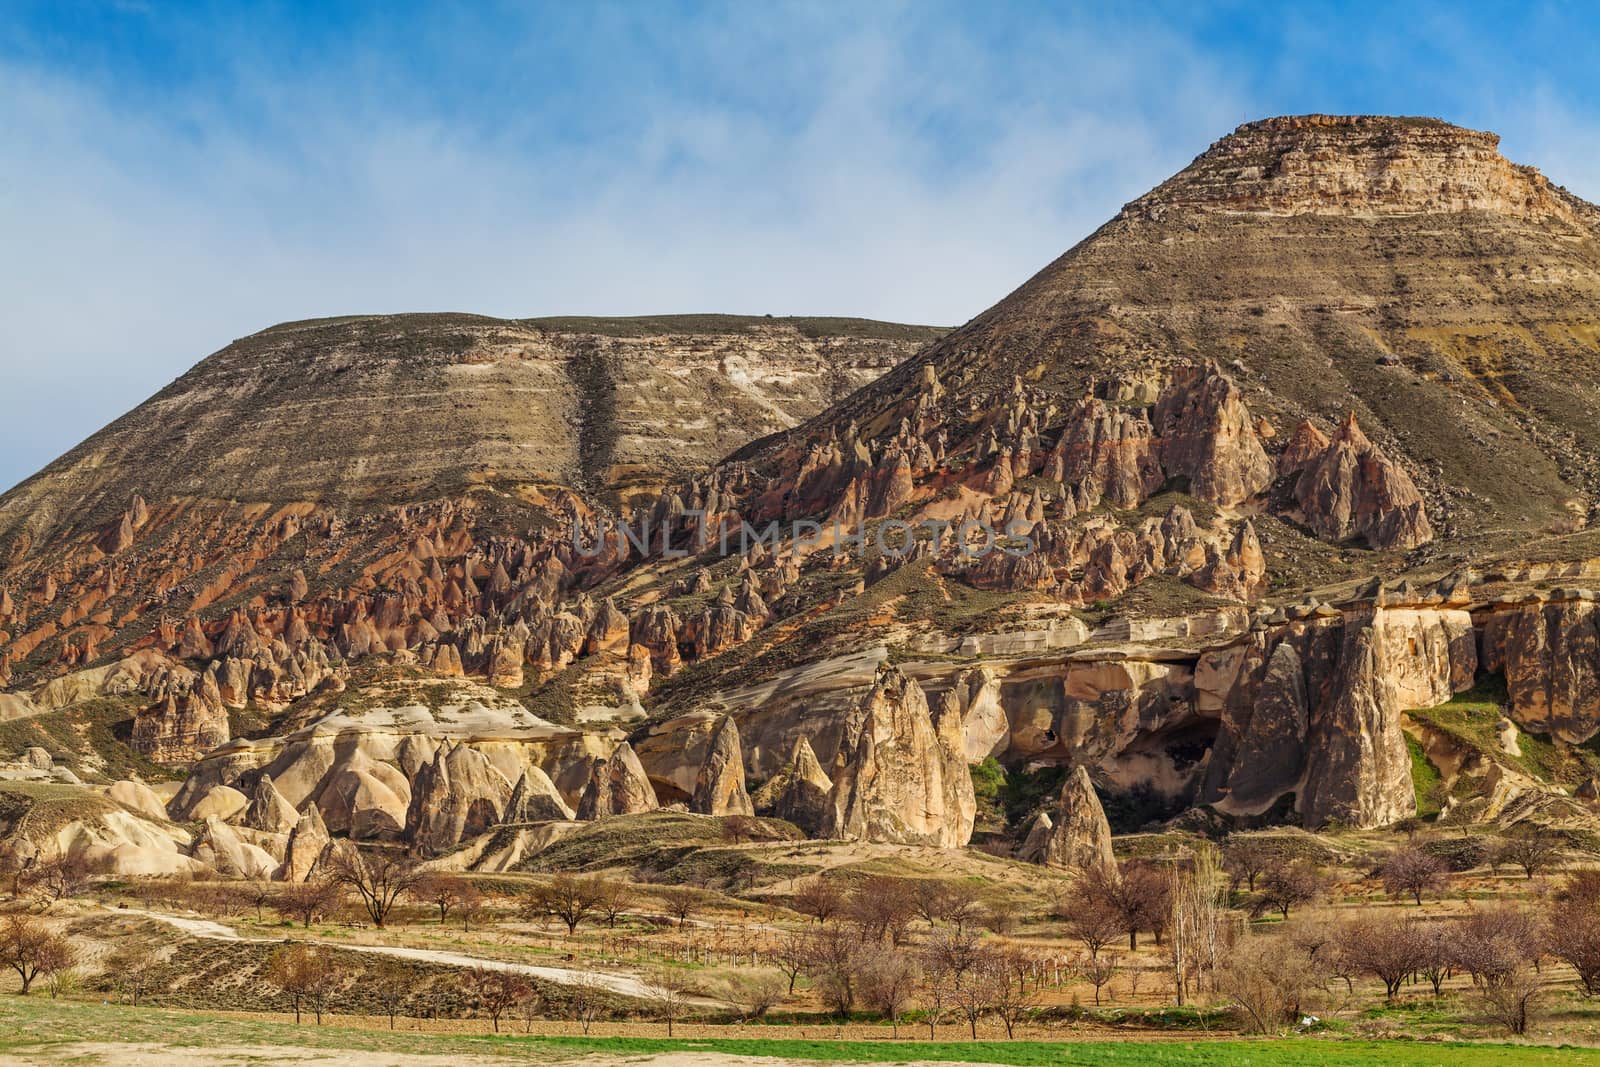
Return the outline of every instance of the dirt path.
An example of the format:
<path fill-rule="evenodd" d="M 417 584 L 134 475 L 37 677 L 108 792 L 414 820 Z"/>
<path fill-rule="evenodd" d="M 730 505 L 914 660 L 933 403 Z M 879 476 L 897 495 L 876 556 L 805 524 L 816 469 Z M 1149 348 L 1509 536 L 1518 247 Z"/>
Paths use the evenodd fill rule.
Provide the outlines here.
<path fill-rule="evenodd" d="M 349 944 L 303 939 L 307 943 L 336 949 L 467 968 L 477 967 L 526 975 L 557 984 L 571 985 L 587 982 L 621 995 L 647 1000 L 655 995 L 654 987 L 629 976 L 518 963 L 479 957 L 451 951 L 390 946 Z M 120 908 L 118 912 L 138 914 L 164 923 L 192 936 L 204 939 L 235 942 L 278 943 L 280 939 L 246 938 L 222 923 L 133 908 Z"/>

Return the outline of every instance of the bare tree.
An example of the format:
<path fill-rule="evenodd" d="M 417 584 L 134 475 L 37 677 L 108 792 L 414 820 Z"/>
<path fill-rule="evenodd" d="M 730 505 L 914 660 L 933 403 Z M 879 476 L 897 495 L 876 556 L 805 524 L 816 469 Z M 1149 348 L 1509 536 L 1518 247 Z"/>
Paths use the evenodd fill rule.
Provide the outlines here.
<path fill-rule="evenodd" d="M 1474 910 L 1458 922 L 1452 938 L 1452 963 L 1471 975 L 1476 986 L 1489 987 L 1508 980 L 1527 964 L 1535 964 L 1545 945 L 1538 922 L 1529 912 L 1509 904 Z"/>
<path fill-rule="evenodd" d="M 936 1040 L 936 1026 L 944 1020 L 955 1005 L 957 978 L 950 968 L 949 958 L 945 955 L 924 950 L 921 956 L 921 970 L 923 977 L 920 995 L 925 1020 L 929 1028 L 929 1041 Z"/>
<path fill-rule="evenodd" d="M 21 980 L 21 995 L 27 996 L 35 979 L 72 966 L 76 955 L 68 941 L 38 921 L 19 914 L 14 914 L 7 917 L 0 929 L 0 963 L 16 972 Z"/>
<path fill-rule="evenodd" d="M 1170 869 L 1168 898 L 1171 909 L 1168 955 L 1171 965 L 1177 1002 L 1181 1007 L 1186 1001 L 1190 981 L 1200 982 L 1217 967 L 1225 935 L 1225 885 L 1219 856 L 1215 848 L 1203 843 Z"/>
<path fill-rule="evenodd" d="M 1065 923 L 1071 936 L 1085 946 L 1091 960 L 1097 960 L 1101 950 L 1127 933 L 1120 911 L 1111 902 L 1099 897 L 1085 897 L 1065 919 Z"/>
<path fill-rule="evenodd" d="M 594 911 L 599 895 L 599 879 L 580 877 L 564 871 L 535 888 L 529 898 L 528 907 L 532 911 L 557 918 L 565 925 L 569 936 L 575 933 L 577 927 Z"/>
<path fill-rule="evenodd" d="M 338 908 L 343 899 L 343 888 L 340 884 L 322 877 L 315 877 L 304 882 L 285 884 L 277 889 L 272 899 L 272 906 L 275 911 L 291 919 L 298 919 L 306 928 Z"/>
<path fill-rule="evenodd" d="M 47 902 L 51 903 L 79 895 L 88 889 L 93 880 L 92 868 L 86 860 L 79 856 L 58 853 L 27 868 L 23 875 L 24 881 Z"/>
<path fill-rule="evenodd" d="M 759 828 L 759 824 L 755 817 L 736 814 L 727 816 L 722 821 L 722 836 L 726 841 L 736 844 L 747 843 L 755 837 Z"/>
<path fill-rule="evenodd" d="M 787 993 L 793 995 L 798 975 L 806 971 L 810 950 L 810 938 L 804 933 L 796 931 L 787 931 L 768 947 L 767 955 L 788 979 Z"/>
<path fill-rule="evenodd" d="M 929 938 L 924 949 L 924 956 L 929 962 L 928 967 L 936 972 L 949 974 L 954 982 L 960 983 L 978 963 L 984 951 L 978 935 L 969 929 L 949 927 L 936 931 Z"/>
<path fill-rule="evenodd" d="M 1241 883 L 1253 894 L 1256 889 L 1257 879 L 1269 869 L 1282 863 L 1282 850 L 1263 838 L 1240 835 L 1229 835 L 1223 847 L 1223 865 L 1231 880 L 1232 887 L 1237 889 Z"/>
<path fill-rule="evenodd" d="M 1276 910 L 1282 919 L 1288 920 L 1292 908 L 1313 903 L 1325 893 L 1327 884 L 1326 876 L 1312 861 L 1304 858 L 1269 866 L 1260 877 L 1262 889 L 1251 905 L 1252 914 L 1259 915 Z"/>
<path fill-rule="evenodd" d="M 825 877 L 818 877 L 794 895 L 792 903 L 795 910 L 800 913 L 811 917 L 817 923 L 826 924 L 828 920 L 840 914 L 844 906 L 844 896 L 835 882 Z"/>
<path fill-rule="evenodd" d="M 459 899 L 455 908 L 457 914 L 461 921 L 463 932 L 470 932 L 472 922 L 483 915 L 488 905 L 488 900 L 484 893 L 470 882 L 464 881 L 459 889 Z"/>
<path fill-rule="evenodd" d="M 288 945 L 275 950 L 269 958 L 265 977 L 267 982 L 290 998 L 297 1025 L 301 1020 L 303 1006 L 312 1008 L 319 1026 L 329 997 L 342 979 L 342 971 L 325 951 L 311 945 Z"/>
<path fill-rule="evenodd" d="M 503 970 L 478 966 L 468 971 L 464 976 L 464 983 L 475 996 L 482 1009 L 490 1015 L 494 1032 L 498 1033 L 500 1020 L 503 1014 L 532 991 L 523 977 Z"/>
<path fill-rule="evenodd" d="M 1378 872 L 1386 892 L 1395 897 L 1410 896 L 1419 907 L 1424 893 L 1445 890 L 1448 886 L 1448 867 L 1445 861 L 1413 845 L 1407 845 L 1395 851 L 1382 865 Z"/>
<path fill-rule="evenodd" d="M 1499 861 L 1513 865 L 1521 869 L 1529 880 L 1554 866 L 1560 857 L 1561 849 L 1561 840 L 1545 828 L 1535 825 L 1518 825 L 1507 835 L 1496 850 L 1496 856 Z"/>
<path fill-rule="evenodd" d="M 1519 967 L 1499 981 L 1486 985 L 1478 991 L 1478 1000 L 1488 1017 L 1506 1029 L 1509 1034 L 1519 1036 L 1526 1034 L 1536 1015 L 1542 994 L 1542 983 L 1537 975 Z"/>
<path fill-rule="evenodd" d="M 393 960 L 379 960 L 366 967 L 362 975 L 362 985 L 374 998 L 387 1016 L 390 1030 L 395 1029 L 397 1017 L 416 986 L 416 978 L 410 970 Z"/>
<path fill-rule="evenodd" d="M 650 1002 L 657 1017 L 666 1025 L 668 1039 L 673 1036 L 675 1022 L 686 1014 L 690 1004 L 691 987 L 687 975 L 680 971 L 672 969 L 662 969 L 652 979 L 650 991 Z"/>
<path fill-rule="evenodd" d="M 863 942 L 855 931 L 834 926 L 821 928 L 811 933 L 806 970 L 814 986 L 825 1001 L 841 1017 L 847 1016 L 855 1004 L 857 992 L 856 985 L 858 969 L 863 953 Z"/>
<path fill-rule="evenodd" d="M 437 909 L 441 927 L 446 922 L 450 911 L 460 903 L 466 884 L 464 880 L 456 876 L 444 873 L 428 873 L 418 880 L 412 894 L 414 898 Z"/>
<path fill-rule="evenodd" d="M 105 972 L 113 977 L 118 987 L 128 999 L 131 1005 L 137 1007 L 140 1001 L 152 984 L 158 960 L 155 952 L 149 947 L 131 942 L 122 946 L 105 960 Z"/>
<path fill-rule="evenodd" d="M 264 922 L 264 908 L 271 905 L 277 893 L 277 886 L 267 881 L 256 881 L 243 884 L 238 889 L 241 899 L 248 905 L 254 909 L 257 923 Z"/>
<path fill-rule="evenodd" d="M 1006 997 L 1012 985 L 1008 969 L 990 953 L 984 951 L 964 977 L 954 987 L 954 1002 L 957 1009 L 969 1024 L 972 1039 L 977 1040 L 977 1022 L 993 1011 L 998 1003 Z"/>
<path fill-rule="evenodd" d="M 540 1017 L 540 1013 L 543 1006 L 543 999 L 532 985 L 528 985 L 524 996 L 517 1001 L 515 1009 L 524 1026 L 524 1033 L 531 1033 L 533 1023 Z"/>
<path fill-rule="evenodd" d="M 606 1010 L 606 998 L 603 990 L 598 981 L 591 975 L 584 975 L 567 987 L 566 1009 L 569 1017 L 580 1024 L 584 1035 L 588 1035 L 592 1025 Z"/>
<path fill-rule="evenodd" d="M 1015 958 L 1009 960 L 1002 955 L 997 958 L 993 957 L 981 967 L 998 973 L 985 976 L 979 980 L 989 986 L 990 1012 L 1002 1021 L 1008 1040 L 1015 1038 L 1015 1027 L 1032 1014 L 1036 1008 L 1038 1000 L 1038 988 L 1029 989 L 1021 979 L 1013 981 L 1014 973 L 1017 969 Z"/>
<path fill-rule="evenodd" d="M 1094 954 L 1083 957 L 1079 962 L 1076 968 L 1093 987 L 1094 1006 L 1101 1006 L 1102 989 L 1111 982 L 1118 970 L 1120 959 L 1115 953 L 1107 953 L 1103 955 Z"/>
<path fill-rule="evenodd" d="M 604 879 L 595 883 L 595 896 L 594 907 L 598 916 L 606 922 L 608 928 L 615 928 L 618 920 L 632 903 L 634 894 L 631 886 L 620 880 Z"/>
<path fill-rule="evenodd" d="M 689 919 L 700 910 L 704 903 L 704 896 L 701 891 L 687 886 L 673 886 L 660 891 L 660 897 L 667 914 L 676 919 L 680 929 L 686 926 Z"/>
<path fill-rule="evenodd" d="M 982 912 L 982 919 L 984 927 L 993 933 L 1002 936 L 1008 936 L 1016 929 L 1021 909 L 1015 901 L 1005 896 L 996 896 L 985 905 Z"/>
<path fill-rule="evenodd" d="M 1128 935 L 1130 952 L 1138 948 L 1137 938 L 1140 931 L 1149 931 L 1160 945 L 1170 918 L 1170 878 L 1154 864 L 1143 861 L 1128 861 L 1121 864 L 1120 872 L 1091 867 L 1079 880 L 1084 897 L 1103 901 L 1116 910 Z"/>
<path fill-rule="evenodd" d="M 1435 999 L 1441 995 L 1443 982 L 1452 974 L 1456 959 L 1456 936 L 1444 924 L 1435 922 L 1422 924 L 1417 931 L 1419 956 L 1417 973 L 1430 983 Z"/>
<path fill-rule="evenodd" d="M 887 939 L 898 945 L 903 938 L 916 909 L 915 901 L 905 880 L 880 876 L 869 876 L 856 884 L 846 898 L 844 913 L 850 921 L 860 928 L 864 938 L 880 942 Z"/>
<path fill-rule="evenodd" d="M 335 850 L 328 867 L 330 880 L 355 891 L 375 926 L 381 927 L 400 898 L 414 891 L 425 875 L 413 859 L 401 853 L 389 850 L 364 855 L 353 846 Z"/>
<path fill-rule="evenodd" d="M 1550 953 L 1573 968 L 1577 975 L 1580 990 L 1586 998 L 1600 996 L 1600 905 L 1600 894 L 1589 895 L 1586 876 L 1592 872 L 1580 872 L 1569 879 L 1568 886 L 1554 907 L 1548 925 L 1545 943 Z M 1596 879 L 1596 888 L 1600 888 L 1600 879 Z"/>
<path fill-rule="evenodd" d="M 1371 974 L 1385 984 L 1386 999 L 1392 1000 L 1405 980 L 1422 965 L 1424 947 L 1418 934 L 1418 925 L 1415 920 L 1389 916 L 1363 917 L 1351 921 L 1343 928 L 1340 941 L 1340 951 L 1357 971 Z"/>
<path fill-rule="evenodd" d="M 898 1039 L 898 1024 L 910 1005 L 920 978 L 915 958 L 899 951 L 878 949 L 861 962 L 859 976 L 862 999 L 874 1011 L 891 1023 L 893 1036 Z"/>

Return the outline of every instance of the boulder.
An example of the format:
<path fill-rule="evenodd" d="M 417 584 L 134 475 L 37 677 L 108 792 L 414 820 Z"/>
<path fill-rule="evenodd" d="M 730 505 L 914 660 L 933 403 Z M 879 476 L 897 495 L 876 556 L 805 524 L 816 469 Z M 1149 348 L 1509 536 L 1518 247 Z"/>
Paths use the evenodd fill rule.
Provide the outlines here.
<path fill-rule="evenodd" d="M 1263 492 L 1273 482 L 1274 468 L 1263 448 L 1241 390 L 1216 368 L 1209 365 L 1179 367 L 1155 405 L 1154 426 L 1160 441 L 1160 461 L 1167 477 L 1187 479 L 1192 496 L 1223 505 L 1237 505 Z"/>
<path fill-rule="evenodd" d="M 710 748 L 700 768 L 689 804 L 690 812 L 717 816 L 753 814 L 753 806 L 746 789 L 745 773 L 738 730 L 731 716 L 724 716 L 712 736 Z"/>
<path fill-rule="evenodd" d="M 1389 648 L 1382 636 L 1382 609 L 1377 609 L 1369 616 L 1347 619 L 1338 669 L 1329 698 L 1311 716 L 1305 781 L 1300 797 L 1300 812 L 1307 827 L 1318 828 L 1335 821 L 1356 829 L 1388 825 L 1416 813 L 1409 752 L 1400 726 L 1403 707 L 1391 667 Z"/>
<path fill-rule="evenodd" d="M 193 858 L 211 868 L 224 877 L 264 880 L 271 878 L 278 865 L 271 855 L 263 849 L 242 839 L 233 827 L 214 816 L 205 819 L 205 826 L 195 844 Z"/>
<path fill-rule="evenodd" d="M 961 719 L 963 736 L 962 747 L 966 762 L 976 764 L 991 756 L 1003 757 L 1010 743 L 1011 726 L 1002 700 L 999 680 L 993 671 L 984 667 L 974 667 L 963 673 L 945 694 L 943 700 L 954 702 Z"/>
<path fill-rule="evenodd" d="M 524 823 L 557 820 L 573 820 L 574 814 L 549 776 L 540 767 L 529 767 L 519 777 L 506 806 L 503 823 Z"/>
<path fill-rule="evenodd" d="M 1224 811 L 1257 814 L 1298 785 L 1304 767 L 1309 713 L 1306 681 L 1299 654 L 1293 642 L 1284 640 L 1273 649 L 1247 720 L 1239 728 L 1239 739 L 1226 781 Z"/>
<path fill-rule="evenodd" d="M 1485 619 L 1482 629 L 1484 669 L 1504 672 L 1510 704 L 1510 716 L 1520 727 L 1574 744 L 1584 743 L 1600 732 L 1600 606 L 1592 599 L 1568 595 L 1537 599 L 1495 608 Z"/>
<path fill-rule="evenodd" d="M 206 790 L 184 809 L 169 809 L 175 821 L 203 820 L 212 817 L 226 821 L 241 813 L 249 805 L 249 798 L 237 789 L 226 785 L 215 785 Z"/>
<path fill-rule="evenodd" d="M 1358 538 L 1377 549 L 1411 549 L 1432 540 L 1433 532 L 1424 513 L 1422 497 L 1407 473 L 1362 433 L 1352 411 L 1321 454 L 1300 471 L 1294 492 L 1305 522 L 1323 539 L 1337 542 Z"/>
<path fill-rule="evenodd" d="M 163 700 L 139 712 L 134 719 L 130 747 L 154 761 L 162 763 L 180 763 L 192 761 L 228 741 L 231 731 L 226 708 L 222 704 L 220 694 L 212 687 L 198 683 L 193 690 L 180 696 L 169 692 Z"/>
<path fill-rule="evenodd" d="M 276 834 L 287 834 L 292 832 L 300 817 L 294 807 L 276 788 L 271 776 L 263 772 L 257 776 L 249 794 L 249 804 L 237 820 L 239 824 L 262 832 Z"/>
<path fill-rule="evenodd" d="M 1046 863 L 1055 825 L 1047 811 L 1040 811 L 1029 824 L 1029 828 L 1016 853 L 1016 858 L 1025 862 L 1040 864 Z"/>
<path fill-rule="evenodd" d="M 411 789 L 402 772 L 390 765 L 374 759 L 357 747 L 339 764 L 317 796 L 315 802 L 331 832 L 345 832 L 358 839 L 397 833 L 405 826 L 411 797 Z"/>

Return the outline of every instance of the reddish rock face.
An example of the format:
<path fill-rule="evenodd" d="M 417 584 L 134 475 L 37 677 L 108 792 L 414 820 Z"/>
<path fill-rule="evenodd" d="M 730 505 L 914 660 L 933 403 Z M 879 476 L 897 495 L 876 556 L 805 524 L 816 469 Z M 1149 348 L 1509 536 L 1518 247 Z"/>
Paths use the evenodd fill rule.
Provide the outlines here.
<path fill-rule="evenodd" d="M 226 742 L 231 737 L 228 716 L 215 687 L 202 684 L 180 696 L 169 691 L 163 700 L 139 714 L 133 724 L 132 748 L 156 762 L 174 764 L 188 763 Z"/>
<path fill-rule="evenodd" d="M 1600 496 L 1599 365 L 1577 337 L 1600 293 L 1591 247 L 1599 213 L 1497 155 L 1492 137 L 1425 121 L 1311 117 L 1244 126 L 986 313 L 902 362 L 912 347 L 777 323 L 690 338 L 486 320 L 367 319 L 282 326 L 227 350 L 0 502 L 0 716 L 35 713 L 105 696 L 128 701 L 136 746 L 158 760 L 186 763 L 228 739 L 229 710 L 314 731 L 318 715 L 375 745 L 369 765 L 273 764 L 274 788 L 298 807 L 290 869 L 301 878 L 333 834 L 404 837 L 442 849 L 497 821 L 559 817 L 580 794 L 586 817 L 642 811 L 683 795 L 701 811 L 744 811 L 742 771 L 776 772 L 752 803 L 823 834 L 950 845 L 971 834 L 969 757 L 1089 763 L 1112 786 L 1139 784 L 1256 815 L 1293 792 L 1307 818 L 1371 825 L 1404 810 L 1394 720 L 1471 682 L 1458 608 L 1474 604 L 1471 581 L 1438 593 L 1420 618 L 1356 624 L 1348 591 L 1371 576 L 1437 575 L 1445 552 L 1521 552 L 1553 530 L 1571 531 Z M 1478 609 L 1486 669 L 1505 671 L 1514 717 L 1530 730 L 1582 741 L 1598 727 L 1592 611 L 1575 595 Z M 421 690 L 499 688 L 520 715 L 548 717 L 519 751 L 455 755 L 450 712 L 388 751 L 363 719 L 365 684 L 378 676 Z M 714 706 L 738 714 L 656 794 L 624 729 L 655 776 L 660 739 L 634 722 Z M 249 793 L 251 743 L 241 740 L 204 762 L 216 790 L 184 787 L 182 808 L 213 795 L 280 829 L 286 814 L 267 792 Z M 876 552 L 871 537 L 892 522 L 989 525 L 1032 550 L 969 557 L 952 538 L 915 537 L 903 559 Z M 767 520 L 840 523 L 825 541 L 680 557 Z M 929 710 L 916 681 L 871 673 L 886 655 L 943 694 L 980 661 L 995 677 Z M 502 401 L 533 385 L 562 401 L 548 412 Z M 1089 646 L 1070 653 L 1037 635 L 1061 622 Z M 1040 850 L 1069 827 L 1064 802 L 1033 837 Z M 714 400 L 661 406 L 688 381 L 707 385 Z M 1484 371 L 1489 350 L 1517 353 L 1517 375 Z M 650 523 L 635 538 L 598 532 L 618 516 Z M 1567 541 L 1537 546 L 1558 577 Z M 628 369 L 620 359 L 653 353 L 674 362 Z M 213 853 L 237 853 L 224 830 L 211 835 Z M 779 333 L 805 356 L 777 358 Z"/>
<path fill-rule="evenodd" d="M 1495 605 L 1482 613 L 1483 668 L 1491 672 L 1503 671 L 1511 704 L 1510 713 L 1515 722 L 1536 733 L 1557 737 L 1568 744 L 1580 744 L 1600 733 L 1600 612 L 1593 594 L 1565 591 L 1543 598 L 1535 598 L 1520 603 Z"/>
<path fill-rule="evenodd" d="M 1351 413 L 1323 451 L 1301 469 L 1294 493 L 1307 524 L 1323 537 L 1336 542 L 1358 537 L 1374 548 L 1413 548 L 1432 540 L 1433 532 L 1424 513 L 1422 498 L 1408 475 L 1365 436 Z"/>
<path fill-rule="evenodd" d="M 1266 490 L 1273 480 L 1273 467 L 1262 446 L 1242 391 L 1213 366 L 1189 366 L 1175 370 L 1172 381 L 1155 405 L 1154 424 L 1160 440 L 1161 465 L 1167 477 L 1187 479 L 1190 492 L 1199 499 L 1225 505 L 1241 504 Z"/>

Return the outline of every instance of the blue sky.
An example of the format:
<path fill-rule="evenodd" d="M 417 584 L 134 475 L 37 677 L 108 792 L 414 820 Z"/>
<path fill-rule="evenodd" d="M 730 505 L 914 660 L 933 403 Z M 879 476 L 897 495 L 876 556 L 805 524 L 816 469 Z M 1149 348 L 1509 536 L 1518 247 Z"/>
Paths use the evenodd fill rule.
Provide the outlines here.
<path fill-rule="evenodd" d="M 503 316 L 699 312 L 844 314 L 953 325 L 974 315 L 1241 121 L 1311 111 L 1427 114 L 1502 133 L 1505 153 L 1600 201 L 1600 16 L 1577 4 L 1141 5 L 878 3 L 222 4 L 0 2 L 0 393 L 0 488 L 16 482 L 231 339 L 286 319 L 363 312 L 455 309 Z"/>

